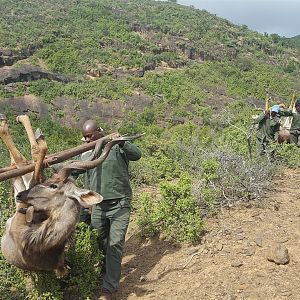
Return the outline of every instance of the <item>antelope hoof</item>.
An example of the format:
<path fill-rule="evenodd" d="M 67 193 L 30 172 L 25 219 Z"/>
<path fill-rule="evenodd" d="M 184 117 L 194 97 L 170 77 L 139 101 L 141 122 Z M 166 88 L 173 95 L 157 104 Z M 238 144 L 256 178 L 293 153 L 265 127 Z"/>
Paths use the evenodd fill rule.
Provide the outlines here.
<path fill-rule="evenodd" d="M 16 121 L 19 123 L 23 123 L 21 122 L 26 120 L 24 119 L 28 119 L 30 118 L 26 115 L 19 115 L 16 117 Z"/>
<path fill-rule="evenodd" d="M 66 278 L 70 273 L 71 268 L 67 265 L 63 267 L 58 269 L 54 270 L 55 274 L 58 279 Z"/>

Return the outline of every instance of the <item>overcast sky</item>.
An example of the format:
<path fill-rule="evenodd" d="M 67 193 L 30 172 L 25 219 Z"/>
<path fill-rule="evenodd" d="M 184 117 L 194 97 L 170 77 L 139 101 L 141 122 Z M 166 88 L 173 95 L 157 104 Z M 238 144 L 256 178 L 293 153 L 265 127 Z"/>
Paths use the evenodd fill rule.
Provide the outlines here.
<path fill-rule="evenodd" d="M 300 35 L 300 0 L 178 0 L 177 3 L 187 5 L 193 5 L 195 8 L 204 9 L 220 17 L 227 19 L 233 23 L 239 25 L 245 24 L 250 29 L 263 33 L 265 32 L 269 33 L 276 33 L 282 36 L 289 37 Z"/>

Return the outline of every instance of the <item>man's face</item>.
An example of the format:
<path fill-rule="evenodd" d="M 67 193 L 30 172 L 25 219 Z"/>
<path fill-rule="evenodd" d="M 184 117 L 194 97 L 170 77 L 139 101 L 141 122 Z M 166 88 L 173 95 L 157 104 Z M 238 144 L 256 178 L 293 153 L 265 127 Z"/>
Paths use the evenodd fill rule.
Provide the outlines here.
<path fill-rule="evenodd" d="M 271 111 L 271 117 L 273 118 L 277 116 L 277 113 L 275 111 Z"/>
<path fill-rule="evenodd" d="M 295 107 L 297 112 L 300 113 L 300 106 L 299 105 Z"/>
<path fill-rule="evenodd" d="M 87 130 L 83 131 L 83 135 L 85 142 L 89 143 L 90 142 L 94 141 L 104 136 L 103 135 L 103 134 L 101 130 L 99 129 L 95 129 L 97 130 Z"/>

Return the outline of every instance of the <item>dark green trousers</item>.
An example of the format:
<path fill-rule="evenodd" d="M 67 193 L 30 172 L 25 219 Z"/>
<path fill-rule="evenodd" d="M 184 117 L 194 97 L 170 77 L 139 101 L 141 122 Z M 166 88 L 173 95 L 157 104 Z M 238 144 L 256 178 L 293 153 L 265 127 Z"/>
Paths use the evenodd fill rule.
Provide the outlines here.
<path fill-rule="evenodd" d="M 259 155 L 262 155 L 266 154 L 267 148 L 268 144 L 267 146 L 267 141 L 263 138 L 257 138 L 257 147 Z"/>
<path fill-rule="evenodd" d="M 121 275 L 121 265 L 123 253 L 123 248 L 130 217 L 131 206 L 130 203 L 130 199 L 124 198 L 125 199 L 105 200 L 103 201 L 94 208 L 91 217 L 91 226 L 98 230 L 99 246 L 105 257 L 105 274 L 103 278 L 103 288 L 111 292 L 117 291 Z"/>

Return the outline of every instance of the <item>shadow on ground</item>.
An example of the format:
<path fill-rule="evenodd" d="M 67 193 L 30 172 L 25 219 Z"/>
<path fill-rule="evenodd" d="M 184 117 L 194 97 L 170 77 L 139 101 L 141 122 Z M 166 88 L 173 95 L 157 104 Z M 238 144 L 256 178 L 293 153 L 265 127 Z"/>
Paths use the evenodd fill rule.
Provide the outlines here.
<path fill-rule="evenodd" d="M 143 285 L 147 279 L 147 276 L 160 261 L 164 255 L 173 253 L 179 250 L 180 246 L 175 246 L 164 240 L 142 241 L 136 236 L 131 236 L 126 242 L 122 267 L 122 277 L 119 290 L 116 296 L 118 300 L 125 299 L 130 295 L 135 295 L 139 297 L 153 292 L 144 288 Z"/>

